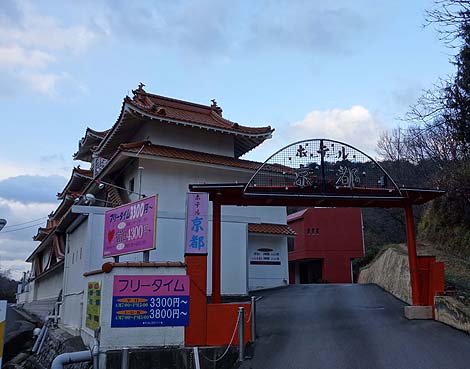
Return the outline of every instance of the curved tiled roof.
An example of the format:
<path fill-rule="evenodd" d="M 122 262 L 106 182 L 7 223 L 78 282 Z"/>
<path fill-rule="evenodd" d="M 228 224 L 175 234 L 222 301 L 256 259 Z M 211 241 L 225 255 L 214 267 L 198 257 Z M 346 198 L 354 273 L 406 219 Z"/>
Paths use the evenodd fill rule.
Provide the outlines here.
<path fill-rule="evenodd" d="M 79 147 L 77 152 L 72 155 L 75 160 L 81 160 L 85 161 L 90 162 L 92 158 L 92 149 L 100 143 L 109 131 L 110 130 L 101 131 L 97 131 L 90 128 L 87 128 L 84 136 L 80 139 L 79 143 Z"/>
<path fill-rule="evenodd" d="M 138 90 L 133 90 L 134 98 L 126 97 L 123 102 L 120 114 L 116 122 L 99 144 L 93 151 L 100 157 L 110 158 L 121 143 L 130 141 L 141 126 L 146 122 L 151 121 L 155 124 L 167 123 L 202 128 L 234 136 L 234 156 L 239 157 L 257 146 L 270 137 L 274 130 L 270 126 L 264 127 L 248 127 L 228 120 L 222 117 L 222 110 L 214 101 L 212 106 L 208 106 L 147 93 L 140 86 Z"/>
<path fill-rule="evenodd" d="M 57 193 L 57 198 L 62 200 L 67 194 L 71 194 L 76 193 L 82 191 L 91 179 L 93 176 L 93 172 L 90 168 L 90 170 L 83 169 L 78 166 L 78 167 L 73 168 L 71 177 L 61 193 Z M 87 179 L 88 176 L 90 179 Z"/>
<path fill-rule="evenodd" d="M 170 98 L 154 94 L 147 93 L 142 89 L 138 89 L 133 91 L 135 93 L 134 98 L 128 100 L 129 103 L 145 111 L 150 114 L 186 122 L 199 124 L 203 125 L 232 131 L 237 133 L 256 134 L 269 134 L 273 131 L 270 126 L 262 127 L 252 127 L 244 126 L 226 119 L 222 117 L 222 109 L 214 102 L 212 106 L 197 104 L 185 101 Z"/>
<path fill-rule="evenodd" d="M 155 145 L 148 141 L 144 141 L 140 142 L 137 142 L 119 145 L 119 150 L 124 152 L 135 153 L 139 153 L 139 155 L 148 155 L 166 158 L 184 160 L 203 163 L 233 167 L 255 171 L 259 168 L 262 163 L 253 161 L 244 160 L 236 158 L 219 155 L 200 152 L 189 150 L 170 147 L 167 146 Z"/>
<path fill-rule="evenodd" d="M 287 225 L 280 224 L 264 223 L 249 223 L 248 226 L 248 232 L 252 233 L 269 234 L 281 235 L 290 236 L 296 236 L 296 232 L 291 228 Z"/>

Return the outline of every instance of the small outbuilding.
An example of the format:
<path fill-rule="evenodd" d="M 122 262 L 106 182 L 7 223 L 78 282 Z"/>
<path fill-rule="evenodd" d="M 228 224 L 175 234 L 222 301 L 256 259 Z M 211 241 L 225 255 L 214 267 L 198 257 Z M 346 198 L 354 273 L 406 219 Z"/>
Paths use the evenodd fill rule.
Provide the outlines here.
<path fill-rule="evenodd" d="M 355 258 L 364 257 L 364 246 L 363 237 L 362 214 L 360 208 L 308 208 L 288 216 L 288 225 L 296 232 L 296 236 L 288 241 L 289 278 L 290 284 L 327 283 L 353 283 L 351 262 Z"/>

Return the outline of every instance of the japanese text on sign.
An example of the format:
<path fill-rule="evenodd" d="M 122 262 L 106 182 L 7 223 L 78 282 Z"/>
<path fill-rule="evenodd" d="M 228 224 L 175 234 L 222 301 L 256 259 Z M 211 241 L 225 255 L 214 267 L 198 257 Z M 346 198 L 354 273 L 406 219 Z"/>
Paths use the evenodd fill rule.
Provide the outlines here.
<path fill-rule="evenodd" d="M 175 326 L 186 326 L 189 322 L 189 286 L 190 284 L 188 276 L 175 275 L 171 276 L 166 275 L 164 276 L 114 276 L 111 328 L 112 327 L 152 327 Z"/>
<path fill-rule="evenodd" d="M 86 327 L 95 330 L 99 327 L 100 323 L 100 318 L 101 296 L 101 285 L 99 281 L 93 282 L 88 282 L 87 297 L 86 322 Z"/>
<path fill-rule="evenodd" d="M 156 226 L 157 202 L 157 194 L 125 205 L 108 210 L 105 214 L 105 233 L 104 238 L 103 257 L 108 257 L 137 252 L 154 249 L 155 248 Z"/>
<path fill-rule="evenodd" d="M 185 253 L 190 254 L 207 254 L 208 215 L 209 199 L 207 193 L 188 193 L 187 196 L 186 232 L 185 249 Z"/>

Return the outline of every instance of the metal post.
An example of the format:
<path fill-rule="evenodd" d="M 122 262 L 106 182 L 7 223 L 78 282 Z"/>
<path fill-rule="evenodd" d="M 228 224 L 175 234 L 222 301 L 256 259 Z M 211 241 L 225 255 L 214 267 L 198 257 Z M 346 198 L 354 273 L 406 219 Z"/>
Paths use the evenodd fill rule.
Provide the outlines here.
<path fill-rule="evenodd" d="M 143 251 L 143 262 L 149 262 L 150 260 L 150 251 L 146 250 L 148 251 Z"/>
<path fill-rule="evenodd" d="M 200 369 L 200 361 L 199 356 L 198 347 L 193 347 L 193 351 L 195 366 L 196 369 Z"/>
<path fill-rule="evenodd" d="M 122 356 L 121 369 L 128 369 L 129 367 L 129 349 L 127 348 L 123 348 L 122 351 Z"/>
<path fill-rule="evenodd" d="M 239 346 L 239 357 L 238 361 L 243 363 L 244 359 L 244 307 L 239 307 L 238 310 L 238 326 Z"/>
<path fill-rule="evenodd" d="M 212 233 L 212 303 L 217 304 L 221 302 L 221 205 L 219 199 L 213 199 L 213 210 Z"/>
<path fill-rule="evenodd" d="M 251 298 L 251 328 L 252 342 L 255 342 L 256 338 L 256 298 L 257 297 L 253 296 Z"/>

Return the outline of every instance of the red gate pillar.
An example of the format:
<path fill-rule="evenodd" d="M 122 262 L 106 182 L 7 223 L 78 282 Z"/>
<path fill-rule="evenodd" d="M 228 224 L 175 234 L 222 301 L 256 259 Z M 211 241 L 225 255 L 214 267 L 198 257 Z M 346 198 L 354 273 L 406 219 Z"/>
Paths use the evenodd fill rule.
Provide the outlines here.
<path fill-rule="evenodd" d="M 410 274 L 411 289 L 412 295 L 412 305 L 421 305 L 420 301 L 419 290 L 418 260 L 417 258 L 416 243 L 414 224 L 413 211 L 411 203 L 405 206 L 406 227 L 407 243 Z"/>
<path fill-rule="evenodd" d="M 221 299 L 221 206 L 220 202 L 217 198 L 213 198 L 213 210 L 212 233 L 212 303 L 215 304 L 220 303 Z"/>

